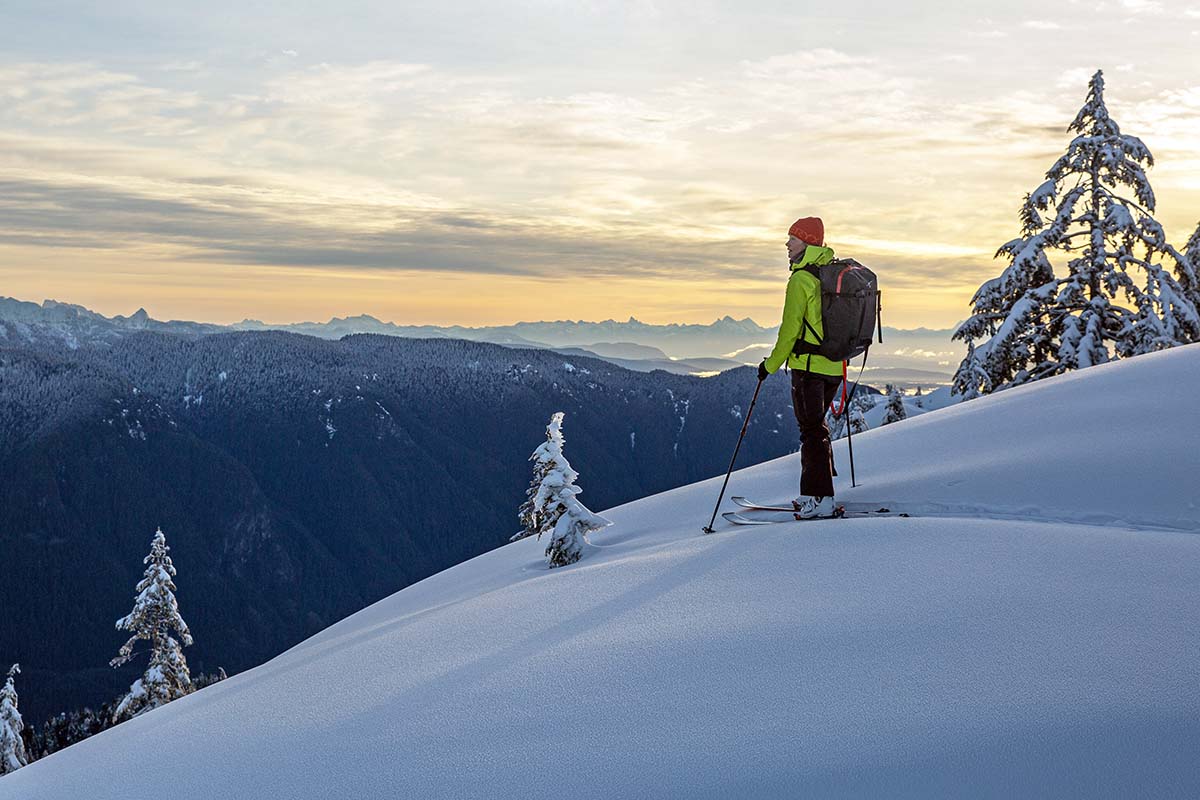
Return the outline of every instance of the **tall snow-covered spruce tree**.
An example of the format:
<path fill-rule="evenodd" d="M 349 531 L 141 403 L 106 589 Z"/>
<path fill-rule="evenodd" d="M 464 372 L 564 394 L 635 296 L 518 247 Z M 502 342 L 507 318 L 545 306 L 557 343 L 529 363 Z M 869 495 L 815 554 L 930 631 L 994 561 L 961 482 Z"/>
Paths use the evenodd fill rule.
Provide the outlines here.
<path fill-rule="evenodd" d="M 149 663 L 142 677 L 135 681 L 114 712 L 114 720 L 135 716 L 158 707 L 193 691 L 190 673 L 180 645 L 191 645 L 193 641 L 189 629 L 180 614 L 175 596 L 176 587 L 173 581 L 176 571 L 169 556 L 164 534 L 159 528 L 153 538 L 150 552 L 143 561 L 147 566 L 143 578 L 136 586 L 137 595 L 132 612 L 116 622 L 117 629 L 131 631 L 132 635 L 110 663 L 115 668 L 129 661 L 135 656 L 133 649 L 140 639 L 149 643 Z M 179 641 L 174 638 L 172 630 L 179 634 Z"/>
<path fill-rule="evenodd" d="M 546 441 L 536 449 L 530 458 L 535 464 L 533 481 L 527 492 L 527 499 L 518 513 L 524 528 L 512 538 L 516 540 L 532 535 L 548 534 L 549 538 L 545 553 L 551 567 L 565 566 L 579 560 L 582 555 L 587 535 L 608 526 L 611 522 L 586 508 L 576 497 L 583 490 L 574 484 L 579 475 L 571 466 L 563 453 L 564 440 L 562 432 L 563 412 L 555 412 L 546 430 Z"/>
<path fill-rule="evenodd" d="M 20 672 L 19 664 L 13 664 L 8 673 L 7 679 L 0 693 L 0 775 L 11 773 L 28 764 L 28 759 L 22 737 L 24 725 L 21 715 L 18 710 L 18 697 L 15 687 L 15 675 Z"/>
<path fill-rule="evenodd" d="M 1187 258 L 1169 245 L 1162 227 L 1153 217 L 1155 198 L 1144 169 L 1153 165 L 1153 156 L 1139 138 L 1122 134 L 1105 107 L 1103 74 L 1098 70 L 1090 80 L 1087 100 L 1067 130 L 1077 133 L 1062 157 L 1047 172 L 1045 182 L 1025 198 L 1020 213 L 1021 235 L 997 250 L 1010 260 L 1001 276 L 983 283 L 973 297 L 973 314 L 953 335 L 962 340 L 987 339 L 983 346 L 972 349 L 954 378 L 955 394 L 970 397 L 1091 365 L 1200 340 L 1200 315 L 1187 283 L 1195 278 L 1183 268 Z M 1056 275 L 1048 253 L 1056 250 L 1066 258 L 1065 273 Z M 1172 256 L 1179 278 L 1163 265 Z"/>

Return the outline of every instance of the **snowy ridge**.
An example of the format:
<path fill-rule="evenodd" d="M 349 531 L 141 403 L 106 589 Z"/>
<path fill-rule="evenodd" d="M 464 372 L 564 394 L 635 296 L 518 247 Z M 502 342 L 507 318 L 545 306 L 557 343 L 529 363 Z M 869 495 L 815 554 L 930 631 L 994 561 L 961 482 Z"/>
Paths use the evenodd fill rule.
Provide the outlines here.
<path fill-rule="evenodd" d="M 575 566 L 546 571 L 537 540 L 521 540 L 428 578 L 336 624 L 271 661 L 69 748 L 0 780 L 0 799 L 157 797 L 167 785 L 173 798 L 614 797 L 956 796 L 1179 797 L 1200 795 L 1200 664 L 1200 557 L 1196 399 L 1200 391 L 1200 346 L 1190 346 L 1015 389 L 857 436 L 854 445 L 861 488 L 850 491 L 844 441 L 837 444 L 840 499 L 887 500 L 970 516 L 861 519 L 699 533 L 713 506 L 720 476 L 603 512 L 613 522 Z M 777 501 L 794 494 L 796 462 L 791 456 L 735 473 L 728 492 Z M 1030 515 L 1033 519 L 978 519 L 963 511 Z"/>

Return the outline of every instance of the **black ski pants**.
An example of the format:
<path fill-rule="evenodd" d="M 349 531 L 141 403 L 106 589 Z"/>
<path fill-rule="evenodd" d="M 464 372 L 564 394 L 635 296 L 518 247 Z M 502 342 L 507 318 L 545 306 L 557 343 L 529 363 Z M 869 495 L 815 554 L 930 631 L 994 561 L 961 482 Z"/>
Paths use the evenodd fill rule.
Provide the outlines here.
<path fill-rule="evenodd" d="M 801 443 L 801 467 L 800 494 L 807 496 L 829 497 L 834 495 L 833 477 L 837 474 L 833 464 L 832 448 L 829 429 L 824 416 L 841 384 L 842 378 L 799 370 L 791 370 L 793 409 L 799 426 Z"/>

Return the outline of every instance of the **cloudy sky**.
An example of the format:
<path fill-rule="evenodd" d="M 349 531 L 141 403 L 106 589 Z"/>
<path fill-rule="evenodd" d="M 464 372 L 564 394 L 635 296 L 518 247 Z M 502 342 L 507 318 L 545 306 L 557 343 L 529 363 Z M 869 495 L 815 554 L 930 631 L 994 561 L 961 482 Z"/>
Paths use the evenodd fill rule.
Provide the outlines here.
<path fill-rule="evenodd" d="M 1002 267 L 991 254 L 1019 231 L 1015 210 L 1070 140 L 1065 128 L 1083 102 L 1091 72 L 1104 69 L 1110 110 L 1125 132 L 1142 137 L 1156 157 L 1157 216 L 1177 245 L 1186 241 L 1200 215 L 1200 3 L 1111 0 L 1080 2 L 763 2 L 548 0 L 469 2 L 132 1 L 111 3 L 7 0 L 0 7 L 0 295 L 80 303 L 112 315 L 145 306 L 156 318 L 293 321 L 366 313 L 397 322 L 478 325 L 551 318 L 707 322 L 726 314 L 776 323 L 786 274 L 785 229 L 800 214 L 824 217 L 829 245 L 870 265 L 881 275 L 889 325 L 942 327 L 964 318 L 973 288 Z"/>

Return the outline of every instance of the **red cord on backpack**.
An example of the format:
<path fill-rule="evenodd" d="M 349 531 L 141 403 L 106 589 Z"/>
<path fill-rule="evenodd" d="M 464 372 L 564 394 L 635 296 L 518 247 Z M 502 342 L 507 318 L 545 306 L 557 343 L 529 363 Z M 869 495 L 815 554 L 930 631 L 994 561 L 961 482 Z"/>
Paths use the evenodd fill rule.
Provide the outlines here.
<path fill-rule="evenodd" d="M 840 417 L 846 409 L 847 403 L 847 391 L 848 377 L 847 373 L 848 365 L 848 361 L 843 361 L 843 380 L 841 390 L 841 397 L 842 405 L 841 409 L 835 408 L 835 404 L 831 402 L 831 410 L 836 418 Z"/>

